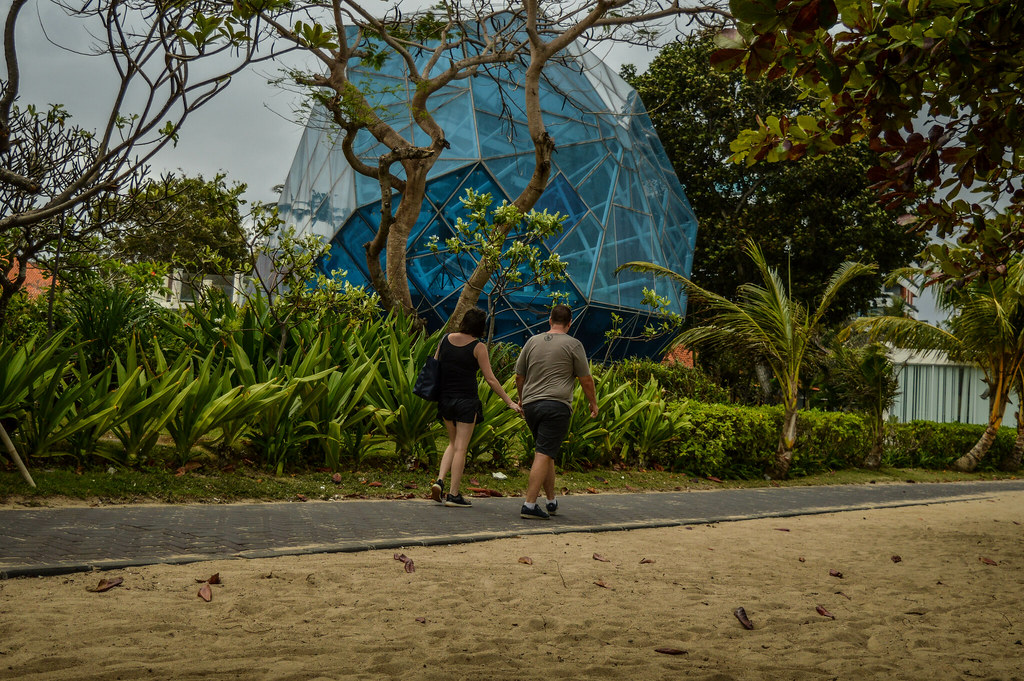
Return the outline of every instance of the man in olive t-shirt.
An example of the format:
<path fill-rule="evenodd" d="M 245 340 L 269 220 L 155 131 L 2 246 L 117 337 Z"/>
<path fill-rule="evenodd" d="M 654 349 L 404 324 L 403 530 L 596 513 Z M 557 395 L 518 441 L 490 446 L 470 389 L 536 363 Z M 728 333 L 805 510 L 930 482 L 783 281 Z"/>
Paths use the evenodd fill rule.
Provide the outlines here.
<path fill-rule="evenodd" d="M 559 509 L 555 498 L 555 465 L 563 442 L 569 431 L 575 382 L 579 380 L 590 406 L 590 417 L 595 419 L 598 414 L 595 387 L 583 346 L 578 340 L 568 335 L 572 317 L 571 309 L 564 305 L 556 305 L 552 309 L 549 321 L 550 331 L 531 337 L 525 344 L 516 363 L 516 384 L 523 413 L 535 441 L 535 454 L 529 478 L 526 500 L 521 510 L 521 517 L 531 519 L 547 519 Z M 547 498 L 546 508 L 541 508 L 536 502 L 542 485 Z"/>

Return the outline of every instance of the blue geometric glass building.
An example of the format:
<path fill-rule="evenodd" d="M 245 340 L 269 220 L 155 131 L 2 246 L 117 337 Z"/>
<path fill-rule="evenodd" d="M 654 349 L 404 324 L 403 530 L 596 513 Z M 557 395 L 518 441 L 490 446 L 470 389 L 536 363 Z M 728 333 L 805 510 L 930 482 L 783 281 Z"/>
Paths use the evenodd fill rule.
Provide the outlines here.
<path fill-rule="evenodd" d="M 547 128 L 556 145 L 549 185 L 535 209 L 565 214 L 564 230 L 543 245 L 567 262 L 568 281 L 552 285 L 565 292 L 574 311 L 573 335 L 581 339 L 592 357 L 654 355 L 662 350 L 667 338 L 652 342 L 622 340 L 608 347 L 605 336 L 616 313 L 627 335 L 637 335 L 650 319 L 650 309 L 641 304 L 644 286 L 670 298 L 673 311 L 685 315 L 686 298 L 680 289 L 668 281 L 628 272 L 615 276 L 614 269 L 628 261 L 650 261 L 690 276 L 697 221 L 637 94 L 613 71 L 589 53 L 577 52 L 564 64 L 551 63 L 541 96 Z M 453 311 L 463 283 L 459 273 L 473 265 L 430 252 L 426 243 L 435 234 L 443 244 L 463 210 L 460 200 L 467 187 L 492 194 L 495 208 L 503 200 L 515 200 L 533 172 L 533 150 L 514 69 L 500 84 L 486 74 L 458 81 L 431 97 L 432 112 L 451 144 L 432 169 L 420 218 L 408 241 L 408 274 L 414 302 L 431 327 L 438 328 Z M 381 209 L 378 182 L 355 172 L 344 159 L 338 135 L 319 112 L 311 114 L 285 184 L 279 206 L 283 220 L 329 240 L 332 248 L 325 270 L 345 269 L 352 284 L 368 285 L 364 246 L 376 231 Z M 430 142 L 412 122 L 407 96 L 409 85 L 400 59 L 390 59 L 380 72 L 354 66 L 358 80 L 379 94 L 376 102 L 391 124 L 419 146 Z M 545 326 L 551 291 L 534 287 L 495 299 L 497 340 L 519 343 Z M 355 151 L 374 166 L 384 149 L 364 130 L 357 139 Z"/>

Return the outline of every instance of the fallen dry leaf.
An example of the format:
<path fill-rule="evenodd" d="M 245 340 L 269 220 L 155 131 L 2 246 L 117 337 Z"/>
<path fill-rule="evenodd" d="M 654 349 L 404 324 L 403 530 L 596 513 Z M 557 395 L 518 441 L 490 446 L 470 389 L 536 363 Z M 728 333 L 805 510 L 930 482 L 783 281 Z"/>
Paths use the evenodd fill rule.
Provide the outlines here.
<path fill-rule="evenodd" d="M 719 478 L 714 476 L 707 476 L 707 479 L 713 482 L 720 483 L 723 481 Z"/>
<path fill-rule="evenodd" d="M 641 559 L 640 564 L 651 564 L 655 562 L 653 559 L 646 558 L 642 558 L 644 559 Z"/>
<path fill-rule="evenodd" d="M 426 623 L 426 618 L 424 617 L 419 617 L 415 618 L 415 621 L 419 623 L 424 624 Z"/>
<path fill-rule="evenodd" d="M 806 560 L 805 558 L 801 556 L 802 557 L 798 557 L 798 561 L 802 563 L 807 561 Z"/>
<path fill-rule="evenodd" d="M 829 575 L 837 578 L 842 579 L 843 577 L 843 573 L 839 571 L 834 569 L 830 569 L 829 571 Z"/>
<path fill-rule="evenodd" d="M 368 481 L 367 486 L 372 487 L 382 487 L 384 483 L 377 481 L 372 481 L 374 482 L 369 482 Z"/>
<path fill-rule="evenodd" d="M 743 607 L 739 607 L 734 610 L 734 615 L 745 629 L 751 630 L 755 627 L 748 617 Z"/>
<path fill-rule="evenodd" d="M 176 470 L 175 477 L 181 477 L 187 473 L 202 467 L 202 463 L 194 461 L 187 463 L 181 467 Z"/>
<path fill-rule="evenodd" d="M 470 484 L 474 485 L 479 486 L 480 484 L 478 480 L 474 478 L 471 478 L 470 480 Z"/>
<path fill-rule="evenodd" d="M 482 497 L 502 497 L 505 495 L 501 492 L 493 489 L 481 487 L 469 487 L 468 490 Z"/>
<path fill-rule="evenodd" d="M 408 489 L 415 489 L 419 488 L 417 483 L 409 482 L 405 482 L 407 483 L 403 483 L 403 488 Z"/>
<path fill-rule="evenodd" d="M 209 585 L 204 583 L 198 592 L 198 596 L 206 602 L 210 602 L 212 599 L 212 591 Z"/>
<path fill-rule="evenodd" d="M 304 495 L 300 493 L 295 495 L 297 496 L 296 497 L 299 501 L 304 502 L 308 501 L 308 498 Z"/>
<path fill-rule="evenodd" d="M 605 582 L 603 580 L 599 580 L 594 582 L 594 584 L 600 587 L 608 589 L 611 589 L 610 585 L 609 585 Z"/>
<path fill-rule="evenodd" d="M 816 612 L 821 616 L 830 618 L 834 620 L 835 616 L 822 606 L 818 605 L 816 608 Z"/>
<path fill-rule="evenodd" d="M 524 556 L 518 559 L 518 562 L 523 564 L 532 565 L 533 563 L 532 558 Z"/>
<path fill-rule="evenodd" d="M 570 490 L 566 487 L 562 487 L 560 491 L 562 495 L 568 495 L 570 494 Z"/>
<path fill-rule="evenodd" d="M 411 573 L 415 571 L 413 560 L 409 558 L 403 554 L 398 554 L 394 554 L 394 559 L 403 562 L 407 573 Z"/>
<path fill-rule="evenodd" d="M 853 599 L 848 595 L 841 591 L 836 591 L 835 594 L 842 596 L 849 600 Z"/>
<path fill-rule="evenodd" d="M 107 591 L 123 583 L 123 578 L 117 577 L 119 578 L 104 579 L 106 578 L 100 580 L 96 587 L 87 589 L 89 591 L 99 593 Z"/>
<path fill-rule="evenodd" d="M 892 554 L 891 559 L 893 563 L 900 563 L 902 560 L 901 556 L 897 555 L 893 555 Z"/>
<path fill-rule="evenodd" d="M 687 654 L 687 651 L 675 648 L 656 648 L 655 652 L 668 655 L 680 655 Z"/>
<path fill-rule="evenodd" d="M 221 582 L 219 575 L 219 573 L 215 573 L 207 580 L 209 584 L 220 584 Z"/>
<path fill-rule="evenodd" d="M 602 555 L 597 553 L 593 553 L 593 559 L 597 561 L 604 562 L 609 562 L 611 561 Z"/>
<path fill-rule="evenodd" d="M 997 562 L 989 558 L 985 557 L 979 557 L 979 560 L 986 565 L 997 566 L 998 564 Z"/>
<path fill-rule="evenodd" d="M 332 482 L 336 484 L 341 484 L 342 480 L 342 477 L 340 473 L 334 473 L 331 478 Z"/>
<path fill-rule="evenodd" d="M 776 529 L 777 531 L 784 532 L 790 532 L 790 529 L 786 528 L 773 528 Z"/>
<path fill-rule="evenodd" d="M 632 492 L 637 492 L 639 488 L 636 488 L 628 484 L 625 484 L 624 487 L 627 491 Z"/>
<path fill-rule="evenodd" d="M 591 494 L 598 494 L 598 492 L 595 488 L 591 487 L 586 487 L 586 491 Z"/>

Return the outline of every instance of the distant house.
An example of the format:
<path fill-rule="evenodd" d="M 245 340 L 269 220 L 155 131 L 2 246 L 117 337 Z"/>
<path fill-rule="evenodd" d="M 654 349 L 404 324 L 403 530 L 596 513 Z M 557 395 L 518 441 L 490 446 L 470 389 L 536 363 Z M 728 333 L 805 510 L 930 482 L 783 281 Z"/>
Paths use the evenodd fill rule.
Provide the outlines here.
<path fill-rule="evenodd" d="M 154 297 L 154 301 L 165 308 L 179 308 L 196 300 L 197 289 L 220 289 L 235 305 L 240 305 L 245 302 L 244 293 L 251 285 L 251 280 L 239 273 L 227 276 L 214 274 L 190 275 L 179 270 L 175 270 L 168 275 L 165 285 L 165 293 Z"/>
<path fill-rule="evenodd" d="M 890 350 L 889 357 L 897 369 L 900 392 L 889 415 L 901 422 L 923 420 L 948 423 L 963 423 L 984 425 L 988 423 L 989 402 L 983 372 L 977 367 L 953 362 L 943 353 L 936 351 L 924 352 L 895 348 Z M 1005 411 L 1003 426 L 1016 427 L 1016 396 L 1013 396 Z"/>
<path fill-rule="evenodd" d="M 28 263 L 26 269 L 26 277 L 22 289 L 26 293 L 29 298 L 34 298 L 42 294 L 49 289 L 50 283 L 50 275 L 47 271 L 33 263 Z M 16 279 L 20 272 L 16 264 L 9 277 L 12 279 Z"/>

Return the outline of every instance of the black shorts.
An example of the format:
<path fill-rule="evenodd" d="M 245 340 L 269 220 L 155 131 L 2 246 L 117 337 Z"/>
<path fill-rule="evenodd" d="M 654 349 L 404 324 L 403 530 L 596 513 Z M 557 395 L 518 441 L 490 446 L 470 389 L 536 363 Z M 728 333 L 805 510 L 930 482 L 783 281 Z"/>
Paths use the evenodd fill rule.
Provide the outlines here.
<path fill-rule="evenodd" d="M 438 414 L 444 420 L 459 423 L 479 423 L 483 421 L 482 402 L 477 398 L 443 398 L 438 403 Z"/>
<path fill-rule="evenodd" d="M 563 402 L 552 400 L 540 400 L 523 405 L 525 419 L 535 441 L 534 450 L 558 461 L 561 446 L 569 432 L 572 414 L 571 408 Z"/>

